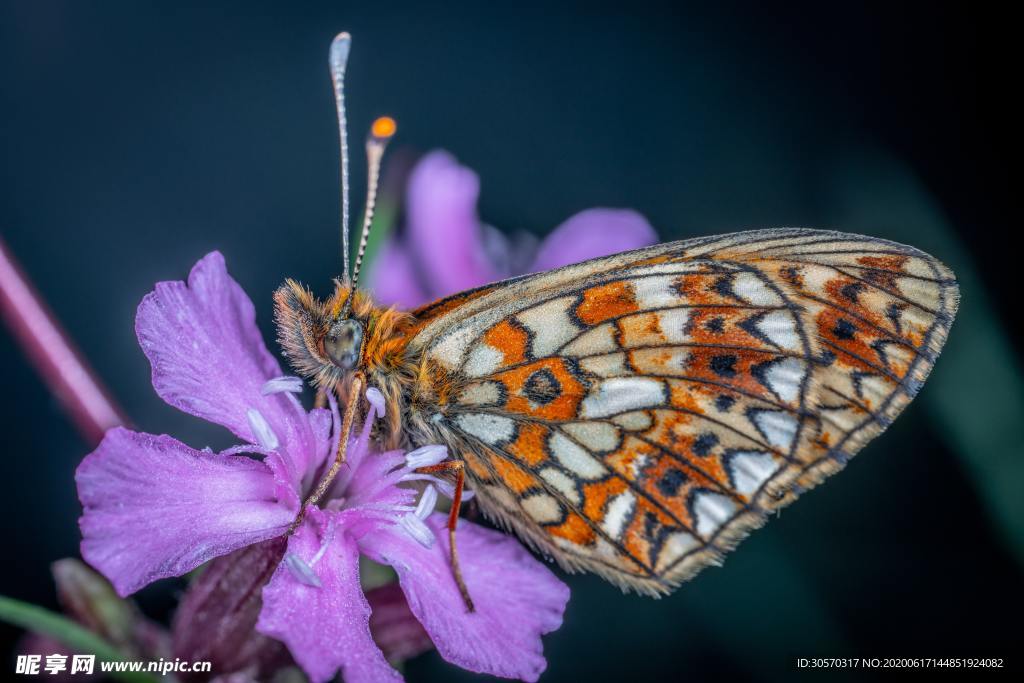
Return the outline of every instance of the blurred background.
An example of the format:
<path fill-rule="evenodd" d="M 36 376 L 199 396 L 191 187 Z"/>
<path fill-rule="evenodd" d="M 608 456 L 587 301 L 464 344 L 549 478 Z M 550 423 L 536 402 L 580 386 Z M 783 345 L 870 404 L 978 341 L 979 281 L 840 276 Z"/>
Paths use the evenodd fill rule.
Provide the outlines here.
<path fill-rule="evenodd" d="M 593 206 L 632 207 L 645 215 L 665 240 L 750 228 L 789 225 L 836 228 L 912 243 L 951 265 L 962 283 L 961 313 L 928 385 L 898 421 L 847 468 L 746 541 L 727 561 L 661 601 L 626 595 L 592 577 L 569 577 L 572 596 L 563 628 L 545 639 L 550 668 L 542 680 L 783 680 L 795 671 L 795 657 L 1003 657 L 1019 668 L 1024 550 L 1024 391 L 1020 363 L 1018 212 L 1008 142 L 1021 120 L 1011 97 L 1010 22 L 967 4 L 760 2 L 579 4 L 473 3 L 74 2 L 0 1 L 0 234 L 135 426 L 198 446 L 230 443 L 223 433 L 164 405 L 151 390 L 148 365 L 133 335 L 134 308 L 157 280 L 182 279 L 199 256 L 218 248 L 253 301 L 267 340 L 272 338 L 270 292 L 287 276 L 325 291 L 339 264 L 336 127 L 325 61 L 328 43 L 343 28 L 355 36 L 348 80 L 350 135 L 358 142 L 374 117 L 388 112 L 399 120 L 395 160 L 443 147 L 481 175 L 483 220 L 504 230 L 544 234 L 576 211 Z M 5 329 L 0 329 L 2 447 L 0 516 L 5 542 L 0 593 L 55 608 L 50 562 L 78 552 L 73 470 L 88 449 Z M 408 681 L 476 680 L 430 653 L 406 664 Z M 166 581 L 139 596 L 148 614 L 164 615 L 181 584 Z M 10 672 L 18 630 L 2 625 L 3 671 Z M 363 193 L 363 156 L 355 144 L 355 198 Z M 865 670 L 829 673 L 847 681 L 872 678 Z"/>

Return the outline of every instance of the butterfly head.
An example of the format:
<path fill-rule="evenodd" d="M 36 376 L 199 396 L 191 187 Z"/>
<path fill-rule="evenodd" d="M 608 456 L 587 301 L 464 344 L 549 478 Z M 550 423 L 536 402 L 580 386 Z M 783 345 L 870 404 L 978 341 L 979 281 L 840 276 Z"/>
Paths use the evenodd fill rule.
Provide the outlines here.
<path fill-rule="evenodd" d="M 285 354 L 298 372 L 319 386 L 336 386 L 347 374 L 361 367 L 367 336 L 367 327 L 372 310 L 372 304 L 367 296 L 357 291 L 352 299 L 353 288 L 338 281 L 332 296 L 326 300 L 317 299 L 307 288 L 293 280 L 287 280 L 275 293 L 275 317 L 278 329 L 278 339 Z"/>
<path fill-rule="evenodd" d="M 337 279 L 333 294 L 325 300 L 318 299 L 301 283 L 288 279 L 274 293 L 277 336 L 284 353 L 295 370 L 318 387 L 337 387 L 343 385 L 347 376 L 358 370 L 372 372 L 396 364 L 404 344 L 405 332 L 412 320 L 409 314 L 375 305 L 369 295 Z"/>

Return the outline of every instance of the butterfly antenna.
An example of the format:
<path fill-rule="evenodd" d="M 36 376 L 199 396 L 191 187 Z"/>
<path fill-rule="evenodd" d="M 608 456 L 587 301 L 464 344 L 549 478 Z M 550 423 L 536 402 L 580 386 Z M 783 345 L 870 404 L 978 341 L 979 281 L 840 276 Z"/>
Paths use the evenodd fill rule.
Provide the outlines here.
<path fill-rule="evenodd" d="M 329 64 L 335 99 L 340 141 L 341 220 L 343 271 L 345 279 L 351 281 L 351 275 L 349 259 L 349 213 L 350 209 L 349 168 L 349 160 L 347 138 L 347 125 L 344 98 L 344 78 L 351 45 L 351 36 L 346 32 L 341 32 L 333 39 L 329 53 Z"/>
<path fill-rule="evenodd" d="M 353 292 L 358 284 L 360 272 L 368 241 L 370 228 L 372 224 L 379 181 L 381 162 L 383 155 L 388 143 L 397 130 L 396 122 L 390 116 L 377 118 L 372 125 L 366 144 L 368 172 L 367 194 L 362 229 L 351 281 Z M 350 309 L 350 303 L 354 297 L 350 296 L 345 306 L 344 316 Z"/>

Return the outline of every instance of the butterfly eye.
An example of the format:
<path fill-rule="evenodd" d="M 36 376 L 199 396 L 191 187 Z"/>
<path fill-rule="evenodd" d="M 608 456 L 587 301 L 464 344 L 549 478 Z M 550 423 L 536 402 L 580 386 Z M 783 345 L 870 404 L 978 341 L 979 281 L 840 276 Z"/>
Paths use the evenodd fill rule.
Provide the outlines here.
<path fill-rule="evenodd" d="M 351 319 L 343 319 L 334 324 L 324 339 L 324 349 L 332 362 L 338 367 L 346 370 L 354 368 L 359 360 L 363 336 L 363 326 L 359 321 Z"/>

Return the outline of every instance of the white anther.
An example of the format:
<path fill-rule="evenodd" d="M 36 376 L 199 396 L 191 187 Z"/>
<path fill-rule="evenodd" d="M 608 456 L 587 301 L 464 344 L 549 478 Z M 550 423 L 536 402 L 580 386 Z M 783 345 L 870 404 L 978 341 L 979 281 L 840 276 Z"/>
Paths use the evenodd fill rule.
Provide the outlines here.
<path fill-rule="evenodd" d="M 421 519 L 424 520 L 432 513 L 436 505 L 438 496 L 437 491 L 433 485 L 428 484 L 424 490 L 416 507 L 414 514 Z"/>
<path fill-rule="evenodd" d="M 365 395 L 369 403 L 376 409 L 377 417 L 382 419 L 386 414 L 386 401 L 384 395 L 376 387 L 369 387 L 366 391 Z"/>
<path fill-rule="evenodd" d="M 454 500 L 455 491 L 455 487 L 452 483 L 442 479 L 437 479 L 435 483 L 441 493 L 450 499 Z M 474 491 L 463 487 L 461 498 L 461 502 L 466 502 L 472 499 L 475 495 Z"/>
<path fill-rule="evenodd" d="M 303 382 L 300 377 L 292 376 L 280 376 L 272 379 L 266 382 L 261 389 L 261 395 L 269 395 L 284 392 L 297 393 L 301 393 L 303 389 Z"/>
<path fill-rule="evenodd" d="M 320 547 L 315 555 L 311 559 L 308 566 L 312 567 L 316 565 L 324 555 L 327 549 L 334 539 L 336 526 L 334 516 L 330 516 L 328 519 L 327 528 Z"/>
<path fill-rule="evenodd" d="M 254 437 L 259 445 L 272 450 L 278 448 L 279 444 L 278 438 L 270 426 L 260 412 L 252 407 L 247 410 L 247 417 L 249 425 Z"/>
<path fill-rule="evenodd" d="M 434 540 L 434 535 L 428 526 L 414 513 L 407 513 L 398 519 L 398 523 L 409 536 L 426 548 L 432 547 Z"/>
<path fill-rule="evenodd" d="M 417 481 L 426 481 L 435 485 L 438 489 L 440 493 L 450 499 L 454 499 L 455 487 L 453 483 L 430 474 L 420 473 L 410 473 L 402 477 L 402 482 Z M 467 501 L 472 499 L 475 495 L 474 491 L 464 487 L 462 494 L 462 501 Z"/>
<path fill-rule="evenodd" d="M 414 469 L 437 464 L 447 459 L 447 447 L 437 444 L 432 444 L 415 449 L 406 454 L 405 459 L 408 467 Z"/>
<path fill-rule="evenodd" d="M 294 553 L 288 551 L 283 560 L 286 567 L 299 582 L 309 586 L 318 588 L 322 587 L 321 581 L 312 568 L 300 557 Z"/>

